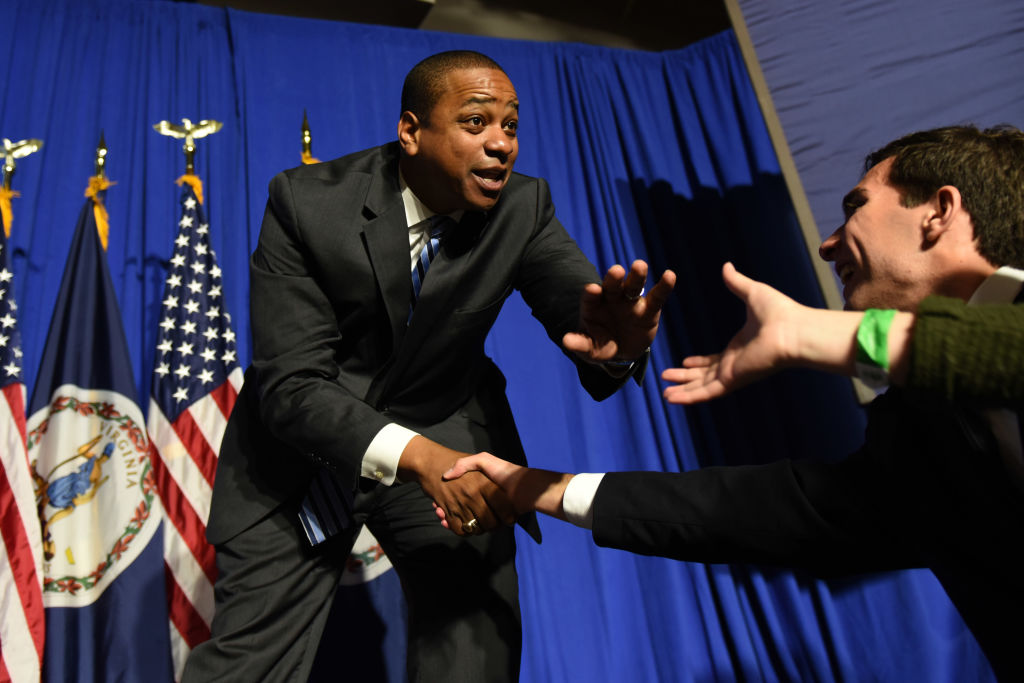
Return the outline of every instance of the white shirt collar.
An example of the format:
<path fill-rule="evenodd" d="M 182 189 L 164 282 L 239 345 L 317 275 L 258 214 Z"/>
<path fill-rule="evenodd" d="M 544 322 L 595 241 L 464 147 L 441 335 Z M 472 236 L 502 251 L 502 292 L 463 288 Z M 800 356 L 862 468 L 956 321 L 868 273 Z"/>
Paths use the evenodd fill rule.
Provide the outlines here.
<path fill-rule="evenodd" d="M 1024 270 L 1007 266 L 1003 266 L 983 281 L 968 301 L 968 305 L 987 304 L 1012 303 L 1019 293 L 1024 283 Z"/>

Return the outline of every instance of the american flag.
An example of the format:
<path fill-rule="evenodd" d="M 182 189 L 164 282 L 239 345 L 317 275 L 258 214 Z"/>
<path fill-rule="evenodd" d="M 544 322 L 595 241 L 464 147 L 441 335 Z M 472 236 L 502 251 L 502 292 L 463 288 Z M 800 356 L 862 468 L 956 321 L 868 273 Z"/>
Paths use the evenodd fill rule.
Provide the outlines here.
<path fill-rule="evenodd" d="M 45 632 L 42 592 L 42 547 L 40 526 L 35 503 L 34 487 L 29 466 L 26 445 L 25 389 L 21 369 L 22 355 L 20 335 L 16 320 L 17 310 L 13 290 L 13 279 L 5 234 L 0 229 L 0 389 L 3 395 L 0 402 L 0 530 L 4 542 L 0 546 L 0 680 L 21 681 L 39 681 Z"/>
<path fill-rule="evenodd" d="M 204 540 L 218 454 L 226 424 L 242 382 L 242 371 L 237 360 L 235 337 L 223 300 L 221 273 L 209 240 L 209 226 L 193 188 L 185 184 L 181 199 L 181 217 L 162 301 L 148 424 L 158 487 L 166 512 L 164 553 L 175 678 L 179 679 L 190 649 L 209 638 L 214 606 L 213 590 L 216 573 L 214 549 Z"/>

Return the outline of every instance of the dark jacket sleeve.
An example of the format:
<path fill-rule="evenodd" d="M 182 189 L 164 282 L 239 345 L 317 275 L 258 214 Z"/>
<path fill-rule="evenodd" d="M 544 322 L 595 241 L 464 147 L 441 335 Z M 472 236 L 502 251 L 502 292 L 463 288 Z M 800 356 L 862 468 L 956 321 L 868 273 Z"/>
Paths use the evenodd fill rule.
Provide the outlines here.
<path fill-rule="evenodd" d="M 519 269 L 516 285 L 533 314 L 544 326 L 549 338 L 563 350 L 576 366 L 582 385 L 595 400 L 602 400 L 612 394 L 632 376 L 639 382 L 646 367 L 647 357 L 642 357 L 629 375 L 614 378 L 598 365 L 586 363 L 562 347 L 562 338 L 566 333 L 579 331 L 581 295 L 586 284 L 600 281 L 597 271 L 557 219 L 547 183 L 542 179 L 536 179 L 537 187 L 536 202 L 531 219 L 537 228 L 524 253 Z"/>
<path fill-rule="evenodd" d="M 593 538 L 598 545 L 681 560 L 716 563 L 739 562 L 809 570 L 823 577 L 877 568 L 859 534 L 850 532 L 846 517 L 862 506 L 854 504 L 844 512 L 837 499 L 848 498 L 845 485 L 824 464 L 794 463 L 787 460 L 763 466 L 717 467 L 684 473 L 631 472 L 606 474 L 594 502 Z M 830 505 L 821 505 L 819 499 L 830 488 L 834 497 Z"/>
<path fill-rule="evenodd" d="M 1024 304 L 1004 304 L 968 306 L 961 300 L 934 296 L 925 299 L 918 310 L 911 350 L 908 386 L 937 393 L 950 400 L 974 399 L 1024 401 Z"/>
<path fill-rule="evenodd" d="M 761 466 L 712 467 L 684 473 L 639 472 L 606 474 L 594 498 L 593 537 L 598 544 L 640 553 L 701 562 L 743 562 L 809 570 L 824 577 L 878 570 L 930 566 L 936 549 L 951 547 L 950 538 L 978 536 L 965 521 L 977 515 L 978 500 L 994 499 L 1007 486 L 1001 464 L 989 441 L 979 439 L 985 428 L 968 414 L 922 394 L 892 390 L 871 405 L 865 443 L 855 454 L 836 462 L 796 461 L 785 460 Z"/>
<path fill-rule="evenodd" d="M 389 420 L 341 385 L 339 377 L 341 334 L 332 304 L 317 281 L 308 244 L 299 229 L 289 175 L 279 173 L 270 184 L 270 195 L 257 247 L 250 261 L 253 349 L 253 364 L 258 381 L 260 415 L 265 425 L 276 438 L 321 464 L 332 463 L 343 480 L 356 481 L 361 457 L 373 437 Z"/>

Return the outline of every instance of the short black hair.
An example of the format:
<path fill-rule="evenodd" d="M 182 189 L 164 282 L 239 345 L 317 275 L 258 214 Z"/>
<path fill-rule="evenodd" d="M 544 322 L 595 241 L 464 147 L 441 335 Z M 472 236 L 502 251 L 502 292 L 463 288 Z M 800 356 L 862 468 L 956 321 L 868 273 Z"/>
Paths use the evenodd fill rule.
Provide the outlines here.
<path fill-rule="evenodd" d="M 505 72 L 499 64 L 489 57 L 481 53 L 467 50 L 456 50 L 438 53 L 423 59 L 410 70 L 404 81 L 401 97 L 401 114 L 409 110 L 424 124 L 428 123 L 429 114 L 442 96 L 448 74 L 458 70 L 478 68 L 487 68 Z"/>
<path fill-rule="evenodd" d="M 917 206 L 931 198 L 941 186 L 950 185 L 958 188 L 965 209 L 971 216 L 979 253 L 993 265 L 1024 268 L 1024 133 L 1009 125 L 980 129 L 972 125 L 944 127 L 912 133 L 889 143 L 866 157 L 865 171 L 891 157 L 893 161 L 887 182 L 901 192 L 903 204 L 909 207 Z"/>

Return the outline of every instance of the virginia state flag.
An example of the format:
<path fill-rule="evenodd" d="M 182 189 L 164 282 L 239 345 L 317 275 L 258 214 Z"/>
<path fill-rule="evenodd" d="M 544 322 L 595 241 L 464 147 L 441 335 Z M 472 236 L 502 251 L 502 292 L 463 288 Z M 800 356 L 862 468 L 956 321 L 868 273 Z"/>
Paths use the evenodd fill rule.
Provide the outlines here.
<path fill-rule="evenodd" d="M 129 353 L 103 247 L 98 237 L 92 201 L 87 200 L 80 214 L 64 272 L 30 406 L 28 425 L 28 453 L 36 485 L 43 544 L 43 597 L 46 615 L 46 642 L 42 675 L 46 681 L 168 681 L 172 679 L 162 556 L 161 509 L 150 462 L 145 423 L 137 401 Z"/>

